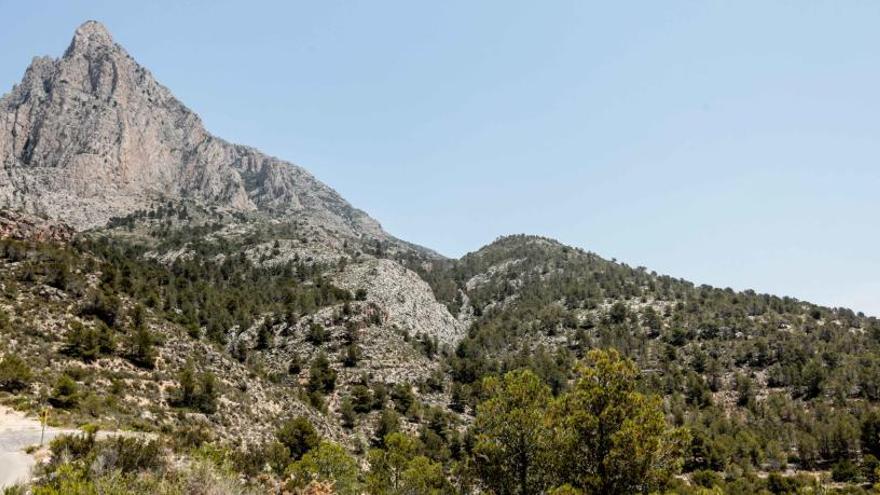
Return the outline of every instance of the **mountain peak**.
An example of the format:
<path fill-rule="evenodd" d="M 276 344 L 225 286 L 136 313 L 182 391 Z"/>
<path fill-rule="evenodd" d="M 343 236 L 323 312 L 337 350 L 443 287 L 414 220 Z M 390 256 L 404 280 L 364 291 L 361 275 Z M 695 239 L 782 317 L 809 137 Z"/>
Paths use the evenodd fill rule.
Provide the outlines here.
<path fill-rule="evenodd" d="M 114 43 L 113 39 L 106 27 L 100 22 L 93 20 L 88 20 L 79 26 L 76 30 L 72 42 L 66 53 L 69 53 L 86 51 L 90 48 L 99 47 L 112 47 Z"/>
<path fill-rule="evenodd" d="M 67 51 L 61 59 L 39 58 L 32 63 L 21 84 L 0 100 L 0 206 L 44 214 L 80 229 L 104 226 L 110 219 L 150 208 L 155 202 L 176 200 L 200 202 L 241 211 L 258 211 L 275 218 L 302 221 L 354 238 L 392 239 L 378 223 L 300 167 L 244 146 L 231 144 L 208 133 L 198 117 L 131 57 L 100 22 L 88 21 L 79 26 Z"/>

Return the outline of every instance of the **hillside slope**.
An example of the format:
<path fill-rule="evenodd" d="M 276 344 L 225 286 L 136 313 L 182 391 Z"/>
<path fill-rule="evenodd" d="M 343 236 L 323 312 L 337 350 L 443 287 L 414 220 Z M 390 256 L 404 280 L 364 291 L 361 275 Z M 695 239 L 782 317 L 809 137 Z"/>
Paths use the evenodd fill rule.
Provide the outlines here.
<path fill-rule="evenodd" d="M 158 435 L 162 450 L 154 445 L 98 445 L 87 436 L 59 443 L 38 484 L 70 494 L 63 477 L 77 472 L 73 485 L 108 482 L 139 486 L 142 493 L 210 493 L 281 492 L 284 482 L 294 493 L 329 493 L 326 485 L 304 492 L 307 482 L 330 482 L 342 494 L 503 493 L 540 493 L 573 480 L 577 486 L 606 486 L 600 476 L 572 475 L 596 449 L 585 449 L 563 433 L 551 443 L 550 416 L 580 418 L 589 408 L 560 406 L 591 372 L 590 351 L 625 371 L 625 406 L 645 404 L 659 438 L 669 429 L 684 445 L 663 444 L 654 484 L 633 481 L 644 492 L 663 487 L 674 493 L 858 493 L 880 476 L 880 320 L 842 308 L 827 308 L 790 298 L 707 286 L 633 267 L 538 236 L 508 236 L 454 261 L 388 235 L 377 223 L 299 167 L 209 135 L 197 118 L 115 43 L 102 25 L 91 21 L 82 25 L 62 58 L 36 58 L 19 86 L 0 100 L 0 161 L 0 262 L 0 401 L 33 413 L 48 408 L 58 424 L 141 430 Z M 479 450 L 513 437 L 519 453 L 565 444 L 581 454 L 547 460 L 555 485 L 508 468 L 519 457 Z M 204 462 L 222 475 L 222 488 L 197 490 L 174 476 L 174 489 L 149 484 L 178 470 L 203 481 L 187 469 Z M 498 419 L 501 440 L 486 434 L 487 410 L 522 420 L 542 435 Z M 123 473 L 104 468 L 125 457 L 125 448 L 135 459 L 165 458 Z M 651 449 L 637 438 L 625 460 Z M 591 423 L 561 418 L 573 424 L 592 439 Z M 538 488 L 514 490 L 503 478 Z M 593 398 L 616 387 L 590 388 Z"/>
<path fill-rule="evenodd" d="M 642 387 L 664 395 L 670 420 L 691 430 L 695 440 L 685 469 L 730 472 L 826 469 L 877 454 L 880 441 L 873 429 L 880 392 L 880 320 L 843 308 L 827 308 L 786 297 L 709 287 L 606 260 L 594 254 L 536 236 L 507 236 L 461 259 L 411 264 L 434 288 L 436 295 L 461 319 L 471 322 L 467 336 L 446 361 L 452 387 L 461 401 L 474 408 L 481 399 L 481 379 L 525 366 L 534 370 L 557 391 L 569 386 L 571 364 L 593 348 L 616 348 L 635 361 L 642 371 Z"/>

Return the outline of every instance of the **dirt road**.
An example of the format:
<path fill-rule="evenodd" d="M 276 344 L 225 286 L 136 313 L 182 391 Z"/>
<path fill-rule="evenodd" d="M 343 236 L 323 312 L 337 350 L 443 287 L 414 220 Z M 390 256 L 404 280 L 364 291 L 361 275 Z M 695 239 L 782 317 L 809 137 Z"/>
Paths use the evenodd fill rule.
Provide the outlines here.
<path fill-rule="evenodd" d="M 0 489 L 28 480 L 35 462 L 34 457 L 26 453 L 24 449 L 29 446 L 36 445 L 40 442 L 41 430 L 40 422 L 36 419 L 27 417 L 22 413 L 0 406 Z M 54 436 L 72 431 L 47 427 L 45 434 L 44 442 L 48 443 Z"/>

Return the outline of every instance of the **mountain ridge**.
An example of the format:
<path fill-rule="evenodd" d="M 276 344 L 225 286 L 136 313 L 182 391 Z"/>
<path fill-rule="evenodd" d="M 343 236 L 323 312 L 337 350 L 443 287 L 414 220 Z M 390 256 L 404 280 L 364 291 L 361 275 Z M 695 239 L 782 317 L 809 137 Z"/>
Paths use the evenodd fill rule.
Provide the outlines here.
<path fill-rule="evenodd" d="M 343 236 L 392 239 L 373 218 L 352 205 L 302 167 L 265 154 L 247 146 L 230 143 L 207 132 L 199 118 L 113 40 L 106 28 L 98 21 L 87 21 L 79 27 L 61 58 L 35 57 L 21 82 L 0 99 L 0 204 L 64 220 L 79 230 L 103 226 L 110 218 L 123 216 L 168 198 L 185 198 L 240 211 L 260 211 L 275 217 L 303 217 L 338 230 Z"/>

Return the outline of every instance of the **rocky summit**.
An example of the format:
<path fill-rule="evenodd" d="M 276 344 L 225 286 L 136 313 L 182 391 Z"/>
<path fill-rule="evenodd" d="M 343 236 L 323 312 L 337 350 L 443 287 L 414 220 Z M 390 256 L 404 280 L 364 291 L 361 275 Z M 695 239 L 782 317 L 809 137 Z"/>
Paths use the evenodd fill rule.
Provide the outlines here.
<path fill-rule="evenodd" d="M 250 147 L 231 144 L 208 133 L 197 116 L 114 41 L 104 25 L 92 20 L 81 25 L 61 58 L 35 57 L 20 84 L 0 100 L 0 163 L 3 169 L 0 181 L 0 204 L 63 220 L 80 230 L 104 225 L 111 217 L 121 217 L 164 199 L 184 198 L 242 211 L 257 210 L 275 215 L 307 218 L 348 235 L 387 238 L 379 224 L 299 166 L 265 155 Z"/>

